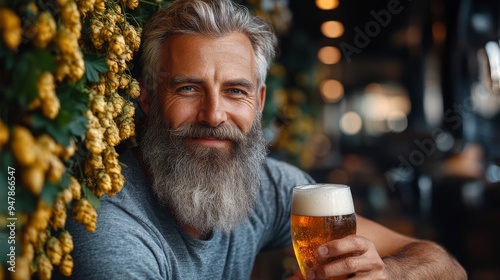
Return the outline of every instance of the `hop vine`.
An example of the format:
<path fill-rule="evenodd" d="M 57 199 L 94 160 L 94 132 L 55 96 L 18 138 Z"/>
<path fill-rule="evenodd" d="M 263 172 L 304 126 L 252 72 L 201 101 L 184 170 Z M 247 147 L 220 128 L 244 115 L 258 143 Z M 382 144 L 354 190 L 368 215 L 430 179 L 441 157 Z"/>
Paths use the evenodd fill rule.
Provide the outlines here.
<path fill-rule="evenodd" d="M 66 229 L 67 220 L 71 218 L 82 224 L 87 231 L 94 232 L 97 227 L 97 212 L 100 196 L 112 196 L 119 193 L 125 182 L 116 147 L 123 143 L 133 143 L 135 134 L 135 100 L 140 94 L 139 83 L 132 73 L 133 60 L 141 44 L 142 23 L 157 9 L 166 3 L 162 1 L 146 2 L 146 7 L 142 9 L 139 0 L 62 0 L 34 1 L 0 1 L 0 60 L 4 61 L 0 67 L 0 160 L 2 170 L 14 169 L 16 178 L 15 195 L 24 198 L 16 204 L 15 211 L 9 212 L 2 207 L 0 213 L 2 220 L 13 215 L 17 218 L 16 235 L 16 273 L 8 274 L 11 279 L 30 279 L 35 276 L 41 279 L 51 279 L 55 268 L 63 275 L 71 276 L 74 265 L 72 255 L 74 246 L 71 234 Z M 5 256 L 0 256 L 0 280 L 6 276 L 8 266 Z M 8 234 L 2 227 L 0 234 Z"/>

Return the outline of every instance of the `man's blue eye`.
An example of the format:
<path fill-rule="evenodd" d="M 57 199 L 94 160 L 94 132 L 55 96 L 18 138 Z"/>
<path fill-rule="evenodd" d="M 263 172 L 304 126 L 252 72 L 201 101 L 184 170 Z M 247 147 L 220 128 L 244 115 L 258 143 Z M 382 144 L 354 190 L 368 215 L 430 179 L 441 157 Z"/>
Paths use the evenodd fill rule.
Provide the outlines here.
<path fill-rule="evenodd" d="M 178 89 L 180 90 L 177 91 L 193 91 L 196 89 L 192 86 L 184 86 Z"/>
<path fill-rule="evenodd" d="M 229 92 L 233 94 L 246 94 L 245 91 L 238 89 L 230 89 Z"/>

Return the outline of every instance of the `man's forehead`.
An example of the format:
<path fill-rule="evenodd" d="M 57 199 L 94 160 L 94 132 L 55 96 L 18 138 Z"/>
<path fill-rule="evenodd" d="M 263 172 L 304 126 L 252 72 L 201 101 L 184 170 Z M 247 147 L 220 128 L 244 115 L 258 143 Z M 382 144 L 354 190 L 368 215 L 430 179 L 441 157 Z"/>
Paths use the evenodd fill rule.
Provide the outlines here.
<path fill-rule="evenodd" d="M 167 40 L 162 46 L 162 54 L 158 63 L 161 63 L 160 70 L 162 76 L 168 76 L 169 82 L 177 83 L 179 81 L 216 78 L 228 83 L 239 84 L 249 87 L 255 88 L 257 81 L 257 70 L 256 59 L 250 42 L 246 35 L 242 33 L 232 33 L 222 37 L 214 37 L 202 35 L 177 35 Z"/>
<path fill-rule="evenodd" d="M 208 54 L 220 54 L 226 57 L 233 55 L 238 57 L 241 59 L 247 59 L 250 61 L 255 62 L 256 57 L 250 40 L 246 34 L 239 32 L 234 32 L 221 36 L 211 36 L 200 34 L 178 34 L 168 37 L 161 46 L 161 58 L 168 61 L 180 57 L 191 59 L 200 58 L 206 58 Z M 198 56 L 200 57 L 192 57 L 192 55 Z"/>

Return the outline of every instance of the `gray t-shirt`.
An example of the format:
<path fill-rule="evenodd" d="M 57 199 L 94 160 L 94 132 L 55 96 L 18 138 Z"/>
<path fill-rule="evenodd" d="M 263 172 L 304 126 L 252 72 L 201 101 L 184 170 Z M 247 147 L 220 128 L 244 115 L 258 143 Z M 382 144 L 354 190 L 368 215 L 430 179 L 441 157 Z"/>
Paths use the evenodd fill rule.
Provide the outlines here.
<path fill-rule="evenodd" d="M 261 181 L 260 196 L 250 218 L 229 234 L 214 232 L 208 240 L 196 239 L 185 233 L 176 223 L 166 208 L 162 207 L 152 193 L 146 176 L 131 152 L 125 152 L 119 160 L 127 165 L 123 172 L 126 182 L 121 192 L 113 197 L 103 197 L 98 215 L 97 230 L 93 233 L 86 232 L 82 225 L 72 222 L 68 222 L 68 228 L 73 236 L 75 247 L 73 254 L 75 264 L 72 279 L 211 279 L 249 279 L 256 255 L 262 250 L 282 248 L 290 244 L 289 220 L 290 216 L 290 205 L 292 189 L 295 185 L 312 183 L 313 179 L 297 168 L 282 162 L 268 158 L 261 172 Z"/>

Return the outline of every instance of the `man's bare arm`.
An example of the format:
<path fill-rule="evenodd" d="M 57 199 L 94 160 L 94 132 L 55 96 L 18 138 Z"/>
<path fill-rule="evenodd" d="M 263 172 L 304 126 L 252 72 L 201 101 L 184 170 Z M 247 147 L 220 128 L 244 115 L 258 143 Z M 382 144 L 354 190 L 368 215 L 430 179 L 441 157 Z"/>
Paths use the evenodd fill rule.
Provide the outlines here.
<path fill-rule="evenodd" d="M 454 280 L 467 279 L 467 274 L 461 265 L 443 248 L 436 243 L 416 239 L 402 235 L 372 221 L 358 216 L 358 234 L 367 238 L 374 243 L 382 259 L 386 266 L 386 269 L 391 279 L 452 279 Z"/>
<path fill-rule="evenodd" d="M 390 279 L 406 279 L 410 280 L 417 279 L 442 279 L 458 280 L 467 279 L 467 274 L 460 264 L 441 247 L 434 243 L 425 241 L 416 241 L 405 246 L 397 253 L 382 258 L 385 264 Z"/>

